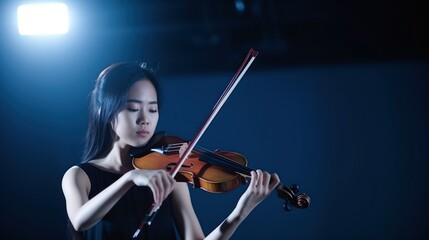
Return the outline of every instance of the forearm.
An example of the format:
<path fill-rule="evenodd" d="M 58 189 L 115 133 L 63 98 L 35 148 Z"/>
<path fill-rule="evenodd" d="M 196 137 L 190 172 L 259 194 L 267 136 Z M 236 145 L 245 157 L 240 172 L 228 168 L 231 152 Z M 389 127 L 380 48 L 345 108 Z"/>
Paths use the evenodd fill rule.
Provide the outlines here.
<path fill-rule="evenodd" d="M 230 239 L 235 232 L 239 226 L 244 220 L 247 217 L 248 213 L 244 213 L 242 210 L 241 212 L 237 206 L 230 215 L 215 229 L 204 239 L 211 240 L 213 240 Z"/>
<path fill-rule="evenodd" d="M 71 221 L 73 225 L 76 230 L 80 231 L 88 229 L 93 226 L 105 216 L 110 210 L 119 200 L 133 185 L 128 173 L 120 178 L 115 182 L 95 196 L 88 201 L 83 205 L 80 208 L 76 213 Z"/>
<path fill-rule="evenodd" d="M 251 172 L 251 180 L 248 187 L 246 191 L 240 198 L 236 206 L 233 211 L 213 232 L 208 235 L 206 239 L 227 239 L 231 238 L 231 237 L 242 222 L 253 210 L 253 209 L 271 193 L 279 183 L 280 181 L 277 174 L 270 175 L 269 173 L 259 170 Z"/>

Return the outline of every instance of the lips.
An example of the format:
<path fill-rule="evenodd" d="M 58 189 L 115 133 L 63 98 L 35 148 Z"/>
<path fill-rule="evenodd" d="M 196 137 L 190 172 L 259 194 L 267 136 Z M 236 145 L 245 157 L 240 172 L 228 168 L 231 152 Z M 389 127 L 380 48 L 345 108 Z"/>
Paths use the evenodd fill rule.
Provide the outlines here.
<path fill-rule="evenodd" d="M 136 134 L 139 136 L 143 137 L 147 137 L 149 135 L 149 131 L 143 130 L 139 130 L 141 131 L 137 131 Z"/>

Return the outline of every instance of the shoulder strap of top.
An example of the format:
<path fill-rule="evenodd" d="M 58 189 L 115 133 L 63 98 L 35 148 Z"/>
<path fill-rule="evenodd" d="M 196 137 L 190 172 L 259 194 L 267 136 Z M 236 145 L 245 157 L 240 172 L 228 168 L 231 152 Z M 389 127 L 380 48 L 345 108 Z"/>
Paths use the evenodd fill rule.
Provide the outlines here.
<path fill-rule="evenodd" d="M 86 174 L 90 177 L 94 175 L 97 170 L 96 167 L 95 167 L 89 163 L 87 162 L 83 162 L 85 163 L 81 163 L 77 165 L 79 167 L 84 170 Z"/>

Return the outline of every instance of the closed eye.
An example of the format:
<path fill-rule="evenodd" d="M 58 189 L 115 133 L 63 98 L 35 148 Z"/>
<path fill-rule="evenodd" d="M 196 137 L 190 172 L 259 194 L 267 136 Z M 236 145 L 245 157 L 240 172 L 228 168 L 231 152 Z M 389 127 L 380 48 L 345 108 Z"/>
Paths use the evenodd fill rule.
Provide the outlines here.
<path fill-rule="evenodd" d="M 136 112 L 139 110 L 136 108 L 128 108 L 127 107 L 128 111 L 132 112 Z"/>

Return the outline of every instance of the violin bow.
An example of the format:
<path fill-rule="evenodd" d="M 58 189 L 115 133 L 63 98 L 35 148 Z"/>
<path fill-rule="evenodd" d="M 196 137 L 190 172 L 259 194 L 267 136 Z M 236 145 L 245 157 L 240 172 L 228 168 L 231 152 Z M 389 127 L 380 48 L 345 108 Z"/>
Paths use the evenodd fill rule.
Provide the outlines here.
<path fill-rule="evenodd" d="M 226 88 L 217 102 L 214 106 L 211 112 L 198 131 L 189 143 L 187 148 L 181 157 L 175 168 L 172 169 L 171 174 L 174 179 L 179 170 L 186 160 L 190 155 L 200 139 L 226 101 L 240 81 L 257 56 L 259 52 L 251 48 L 236 73 L 231 80 Z M 154 203 L 151 207 L 150 211 L 145 217 L 139 227 L 134 234 L 132 238 L 137 238 L 139 234 L 145 225 L 150 225 L 152 222 L 160 205 Z"/>

